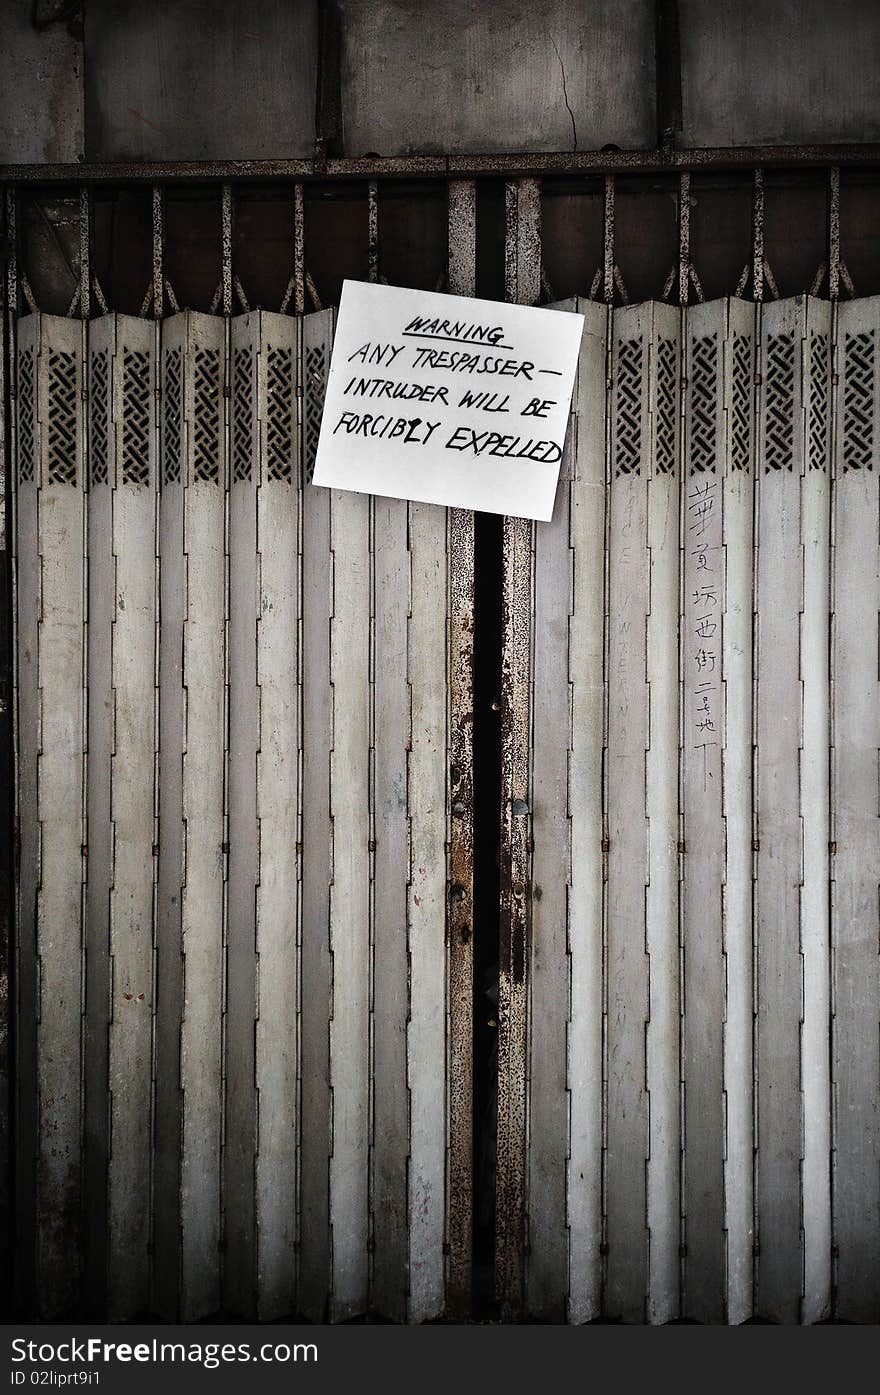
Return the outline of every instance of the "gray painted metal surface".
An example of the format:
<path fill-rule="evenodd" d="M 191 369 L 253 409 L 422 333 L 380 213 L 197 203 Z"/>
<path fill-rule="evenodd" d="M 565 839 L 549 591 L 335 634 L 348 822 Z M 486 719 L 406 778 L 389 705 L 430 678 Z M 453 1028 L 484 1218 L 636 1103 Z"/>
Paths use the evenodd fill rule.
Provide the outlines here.
<path fill-rule="evenodd" d="M 76 322 L 33 316 L 21 321 L 17 420 L 19 468 L 24 470 L 22 502 L 18 515 L 17 556 L 24 558 L 19 585 L 23 620 L 19 635 L 18 665 L 25 725 L 20 727 L 20 810 L 29 827 L 23 837 L 19 878 L 18 993 L 19 1050 L 27 1053 L 25 1077 L 29 1090 L 18 1095 L 17 1132 L 20 1236 L 27 1251 L 21 1277 L 25 1292 L 46 1318 L 71 1309 L 79 1287 L 79 1222 L 83 1128 L 81 1088 L 83 886 L 86 864 L 84 781 L 85 721 L 84 689 L 85 530 L 82 327 Z"/>
<path fill-rule="evenodd" d="M 878 483 L 880 464 L 877 416 L 880 399 L 880 302 L 875 298 L 839 307 L 835 361 L 838 375 L 834 493 L 833 747 L 832 1020 L 833 1237 L 838 1310 L 856 1320 L 876 1322 L 880 1295 L 880 1215 L 877 1180 L 880 1163 L 880 1068 L 876 1046 L 880 1001 L 877 922 L 880 875 L 880 826 L 878 806 L 878 630 L 880 555 L 878 548 Z"/>

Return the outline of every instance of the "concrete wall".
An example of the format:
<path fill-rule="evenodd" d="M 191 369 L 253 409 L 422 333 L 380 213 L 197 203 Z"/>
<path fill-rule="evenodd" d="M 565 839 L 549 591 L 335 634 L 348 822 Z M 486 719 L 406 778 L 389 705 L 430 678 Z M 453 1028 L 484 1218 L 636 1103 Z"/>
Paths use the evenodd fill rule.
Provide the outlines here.
<path fill-rule="evenodd" d="M 655 144 L 653 0 L 550 0 L 537 6 L 527 0 L 508 0 L 482 5 L 463 0 L 342 0 L 343 24 L 342 112 L 345 152 L 354 156 L 369 153 L 582 150 L 610 143 L 628 148 Z"/>
<path fill-rule="evenodd" d="M 877 141 L 880 137 L 880 6 L 873 0 L 746 0 L 707 4 L 705 0 L 679 0 L 682 59 L 683 115 L 682 145 L 704 146 L 743 144 Z"/>
<path fill-rule="evenodd" d="M 317 0 L 248 0 L 248 4 L 212 3 L 207 0 L 162 0 L 120 4 L 118 0 L 87 0 L 85 36 L 87 57 L 85 95 L 87 155 L 91 160 L 259 158 L 308 156 L 313 152 L 317 38 Z"/>
<path fill-rule="evenodd" d="M 86 0 L 72 18 L 51 21 L 58 0 L 0 0 L 4 42 L 0 51 L 0 161 L 14 162 L 310 156 L 314 151 L 319 0 Z M 655 145 L 654 0 L 482 0 L 335 0 L 341 31 L 339 74 L 342 153 L 540 151 Z M 679 0 L 681 43 L 684 146 L 880 139 L 880 6 L 872 0 L 725 0 Z"/>
<path fill-rule="evenodd" d="M 83 45 L 77 27 L 56 24 L 40 31 L 32 24 L 32 0 L 0 0 L 2 35 L 0 51 L 0 160 L 19 163 L 50 161 L 67 162 L 76 160 L 83 152 Z"/>

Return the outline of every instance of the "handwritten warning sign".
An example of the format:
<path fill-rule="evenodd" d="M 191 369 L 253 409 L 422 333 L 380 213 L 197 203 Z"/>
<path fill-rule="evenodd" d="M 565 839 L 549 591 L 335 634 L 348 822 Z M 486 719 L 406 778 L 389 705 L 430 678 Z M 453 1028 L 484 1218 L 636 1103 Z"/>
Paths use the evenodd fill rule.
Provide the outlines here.
<path fill-rule="evenodd" d="M 581 315 L 345 280 L 338 316 L 314 473 L 316 485 L 543 520 L 551 519 L 583 325 Z"/>

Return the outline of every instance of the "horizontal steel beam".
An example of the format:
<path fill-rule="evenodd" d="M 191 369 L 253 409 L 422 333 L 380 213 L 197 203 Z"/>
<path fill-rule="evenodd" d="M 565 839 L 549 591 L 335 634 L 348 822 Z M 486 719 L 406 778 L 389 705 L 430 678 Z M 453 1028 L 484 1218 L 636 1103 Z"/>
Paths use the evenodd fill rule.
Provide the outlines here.
<path fill-rule="evenodd" d="M 264 160 L 0 165 L 0 181 L 13 183 L 60 184 L 154 182 L 314 180 L 331 181 L 350 179 L 525 177 L 629 173 L 646 173 L 814 166 L 870 166 L 880 164 L 880 143 L 829 145 L 803 145 L 657 150 L 601 150 L 570 153 L 373 157 L 321 160 Z"/>

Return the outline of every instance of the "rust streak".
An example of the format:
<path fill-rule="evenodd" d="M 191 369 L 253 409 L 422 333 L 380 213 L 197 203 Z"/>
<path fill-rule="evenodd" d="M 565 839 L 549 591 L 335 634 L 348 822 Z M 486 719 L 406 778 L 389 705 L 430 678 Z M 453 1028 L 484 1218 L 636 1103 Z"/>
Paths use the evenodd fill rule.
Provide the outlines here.
<path fill-rule="evenodd" d="M 139 111 L 132 107 L 127 107 L 128 114 L 158 133 L 162 133 L 161 128 Z"/>

